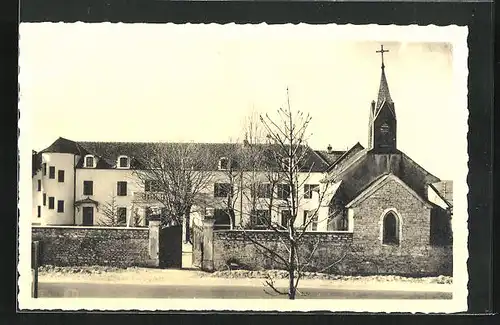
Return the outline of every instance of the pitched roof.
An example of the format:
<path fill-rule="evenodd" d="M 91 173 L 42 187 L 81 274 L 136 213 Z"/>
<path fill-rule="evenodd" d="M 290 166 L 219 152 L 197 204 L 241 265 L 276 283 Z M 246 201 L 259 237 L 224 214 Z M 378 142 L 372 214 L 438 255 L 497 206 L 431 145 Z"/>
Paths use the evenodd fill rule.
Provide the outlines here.
<path fill-rule="evenodd" d="M 346 152 L 347 151 L 329 150 L 315 150 L 317 154 L 321 157 L 330 165 L 332 164 Z"/>
<path fill-rule="evenodd" d="M 360 154 L 358 153 L 366 149 L 358 142 L 348 150 L 341 155 L 327 168 L 327 172 L 337 171 L 340 170 L 351 163 L 352 163 L 354 157 L 355 157 Z"/>
<path fill-rule="evenodd" d="M 60 137 L 48 147 L 41 151 L 39 152 L 42 153 L 51 153 L 49 152 L 58 153 L 65 153 L 81 155 L 82 151 L 78 144 L 79 143 L 77 143 L 73 141 Z"/>
<path fill-rule="evenodd" d="M 453 181 L 449 180 L 445 180 L 431 184 L 430 185 L 430 186 L 434 191 L 449 207 L 453 207 Z"/>
<path fill-rule="evenodd" d="M 41 169 L 42 165 L 42 155 L 33 150 L 32 151 L 32 177 L 36 175 L 37 172 Z"/>
<path fill-rule="evenodd" d="M 412 160 L 405 154 L 400 151 L 390 154 L 378 154 L 366 149 L 362 149 L 357 152 L 336 165 L 333 169 L 329 171 L 326 181 L 335 182 L 343 181 L 341 186 L 337 192 L 335 197 L 338 201 L 346 203 L 351 201 L 357 196 L 374 181 L 383 175 L 390 173 L 395 175 L 420 196 L 425 197 L 426 186 L 439 181 L 439 179 L 427 171 Z"/>
<path fill-rule="evenodd" d="M 395 118 L 397 113 L 395 112 L 394 103 L 390 94 L 389 88 L 385 72 L 385 67 L 386 66 L 382 65 L 381 72 L 381 77 L 377 100 L 374 112 L 370 114 L 370 121 L 375 119 L 383 109 L 386 106 Z"/>
<path fill-rule="evenodd" d="M 367 186 L 354 198 L 350 202 L 346 204 L 346 208 L 352 207 L 356 206 L 361 203 L 381 188 L 390 181 L 394 181 L 401 185 L 411 194 L 425 205 L 429 207 L 433 206 L 432 204 L 423 198 L 402 180 L 395 175 L 391 173 L 386 173 L 381 175 L 372 182 Z"/>
<path fill-rule="evenodd" d="M 99 202 L 94 200 L 89 197 L 86 198 L 81 200 L 79 200 L 75 201 L 74 205 L 77 206 L 84 204 L 93 204 L 97 206 L 99 205 Z"/>
<path fill-rule="evenodd" d="M 194 146 L 193 150 L 202 151 L 208 153 L 211 166 L 210 169 L 217 170 L 219 159 L 223 157 L 230 157 L 238 160 L 238 155 L 244 153 L 244 144 L 236 143 L 191 143 L 187 142 L 183 143 L 159 142 L 102 142 L 74 141 L 62 138 L 58 138 L 51 146 L 41 152 L 53 152 L 72 153 L 82 156 L 75 167 L 79 168 L 83 167 L 83 160 L 85 155 L 90 154 L 97 156 L 98 158 L 96 169 L 108 169 L 115 168 L 119 156 L 123 155 L 131 158 L 131 168 L 141 168 L 139 159 L 156 148 L 160 147 L 181 149 L 190 146 Z M 319 153 L 306 146 L 302 146 L 305 154 L 305 164 L 304 168 L 313 172 L 321 172 L 325 171 L 329 164 Z M 271 145 L 263 144 L 256 144 L 252 147 L 261 150 L 268 157 L 272 154 Z"/>

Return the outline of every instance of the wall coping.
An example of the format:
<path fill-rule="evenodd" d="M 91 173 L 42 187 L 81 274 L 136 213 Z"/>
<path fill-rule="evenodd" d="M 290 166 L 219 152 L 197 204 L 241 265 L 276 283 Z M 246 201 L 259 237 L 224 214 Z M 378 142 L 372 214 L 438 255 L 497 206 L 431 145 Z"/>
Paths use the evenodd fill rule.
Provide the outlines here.
<path fill-rule="evenodd" d="M 93 226 L 55 226 L 57 225 L 52 226 L 48 226 L 32 225 L 32 229 L 93 229 L 100 230 L 98 229 L 115 230 L 142 230 L 147 231 L 150 229 L 147 227 L 115 227 Z"/>
<path fill-rule="evenodd" d="M 225 232 L 242 233 L 246 232 L 251 233 L 275 233 L 275 231 L 273 230 L 247 230 L 227 229 L 219 229 L 213 231 L 214 233 Z M 305 234 L 352 234 L 355 232 L 351 231 L 346 230 L 348 231 L 306 231 Z M 286 233 L 286 230 L 281 231 Z"/>

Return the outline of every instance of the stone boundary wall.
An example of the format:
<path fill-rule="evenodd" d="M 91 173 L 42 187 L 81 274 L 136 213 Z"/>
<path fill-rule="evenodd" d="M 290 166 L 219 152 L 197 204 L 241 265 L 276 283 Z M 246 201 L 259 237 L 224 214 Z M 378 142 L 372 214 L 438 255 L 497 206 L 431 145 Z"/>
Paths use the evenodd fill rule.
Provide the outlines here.
<path fill-rule="evenodd" d="M 246 269 L 258 270 L 259 269 L 282 269 L 283 265 L 275 258 L 272 257 L 269 251 L 258 246 L 254 242 L 258 243 L 286 258 L 288 253 L 285 246 L 277 233 L 273 231 L 264 231 L 252 230 L 248 231 L 234 230 L 217 230 L 213 232 L 213 244 L 214 270 L 222 270 L 227 269 L 230 263 L 235 263 Z M 299 257 L 303 260 L 308 259 L 312 255 L 310 266 L 306 269 L 307 271 L 330 272 L 334 269 L 343 268 L 343 261 L 348 254 L 352 244 L 353 234 L 350 232 L 306 232 L 302 238 L 299 248 Z"/>
<path fill-rule="evenodd" d="M 303 236 L 299 249 L 299 258 L 307 259 L 315 249 L 307 271 L 349 275 L 391 274 L 413 276 L 452 275 L 453 265 L 452 261 L 453 255 L 451 246 L 429 246 L 424 249 L 415 247 L 415 251 L 401 250 L 396 247 L 378 251 L 368 248 L 362 242 L 356 242 L 352 232 L 308 232 Z M 288 256 L 282 241 L 274 231 L 214 230 L 213 235 L 213 270 L 227 270 L 231 263 L 238 264 L 241 268 L 253 270 L 266 269 L 283 269 L 279 262 L 263 249 L 253 242 L 257 242 L 284 257 Z"/>
<path fill-rule="evenodd" d="M 102 227 L 48 226 L 32 226 L 32 240 L 41 242 L 40 260 L 41 264 L 61 266 L 87 266 L 96 265 L 122 267 L 137 266 L 154 266 L 154 261 L 150 258 L 149 249 L 150 240 L 148 228 Z"/>

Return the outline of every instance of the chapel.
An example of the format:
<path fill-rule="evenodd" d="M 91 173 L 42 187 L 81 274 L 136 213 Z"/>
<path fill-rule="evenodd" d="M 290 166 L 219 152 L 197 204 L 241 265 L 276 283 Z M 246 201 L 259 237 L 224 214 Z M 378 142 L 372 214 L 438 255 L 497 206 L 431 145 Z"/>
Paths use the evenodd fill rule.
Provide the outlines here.
<path fill-rule="evenodd" d="M 388 51 L 381 46 L 382 59 L 380 83 L 377 100 L 372 101 L 369 108 L 368 147 L 364 147 L 358 142 L 338 158 L 327 169 L 327 180 L 334 187 L 328 213 L 334 220 L 331 227 L 338 230 L 347 229 L 349 221 L 354 223 L 354 234 L 362 237 L 373 243 L 386 244 L 399 244 L 404 240 L 409 245 L 419 244 L 423 245 L 432 244 L 440 245 L 451 243 L 451 221 L 452 203 L 451 182 L 441 180 L 423 168 L 397 147 L 397 121 L 395 104 L 390 93 L 386 74 L 383 54 Z M 443 189 L 448 187 L 448 195 L 443 195 Z"/>

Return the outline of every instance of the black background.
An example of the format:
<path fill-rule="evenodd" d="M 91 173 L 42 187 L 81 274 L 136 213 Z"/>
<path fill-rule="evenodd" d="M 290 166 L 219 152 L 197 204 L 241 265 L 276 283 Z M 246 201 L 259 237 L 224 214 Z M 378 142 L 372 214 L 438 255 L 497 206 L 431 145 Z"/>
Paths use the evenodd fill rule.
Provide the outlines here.
<path fill-rule="evenodd" d="M 17 61 L 18 15 L 15 1 L 10 2 L 10 9 L 3 2 L 0 11 L 3 23 L 0 27 L 2 60 L 0 73 L 1 87 L 2 132 L 3 136 L 0 179 L 2 185 L 1 224 L 2 251 L 0 268 L 2 272 L 0 291 L 2 295 L 0 323 L 10 324 L 15 322 L 43 324 L 104 323 L 126 322 L 146 324 L 200 322 L 219 324 L 274 322 L 298 323 L 321 322 L 328 323 L 421 324 L 429 322 L 456 324 L 499 324 L 500 319 L 483 313 L 491 313 L 498 309 L 498 301 L 493 300 L 493 230 L 498 227 L 493 222 L 493 67 L 493 4 L 486 2 L 476 3 L 411 3 L 309 2 L 181 2 L 134 0 L 103 0 L 99 1 L 71 0 L 21 0 L 20 16 L 21 22 L 61 21 L 151 23 L 233 23 L 268 23 L 355 24 L 407 25 L 411 24 L 443 26 L 453 24 L 469 27 L 469 77 L 468 81 L 469 131 L 468 135 L 469 171 L 468 181 L 469 185 L 468 205 L 469 209 L 469 312 L 474 315 L 386 315 L 382 314 L 358 315 L 319 313 L 308 315 L 298 313 L 254 315 L 247 313 L 242 315 L 209 313 L 192 313 L 181 315 L 163 312 L 129 315 L 121 313 L 100 314 L 50 313 L 25 313 L 16 315 L 16 268 L 17 248 L 16 236 L 17 222 L 16 218 L 17 156 Z"/>

